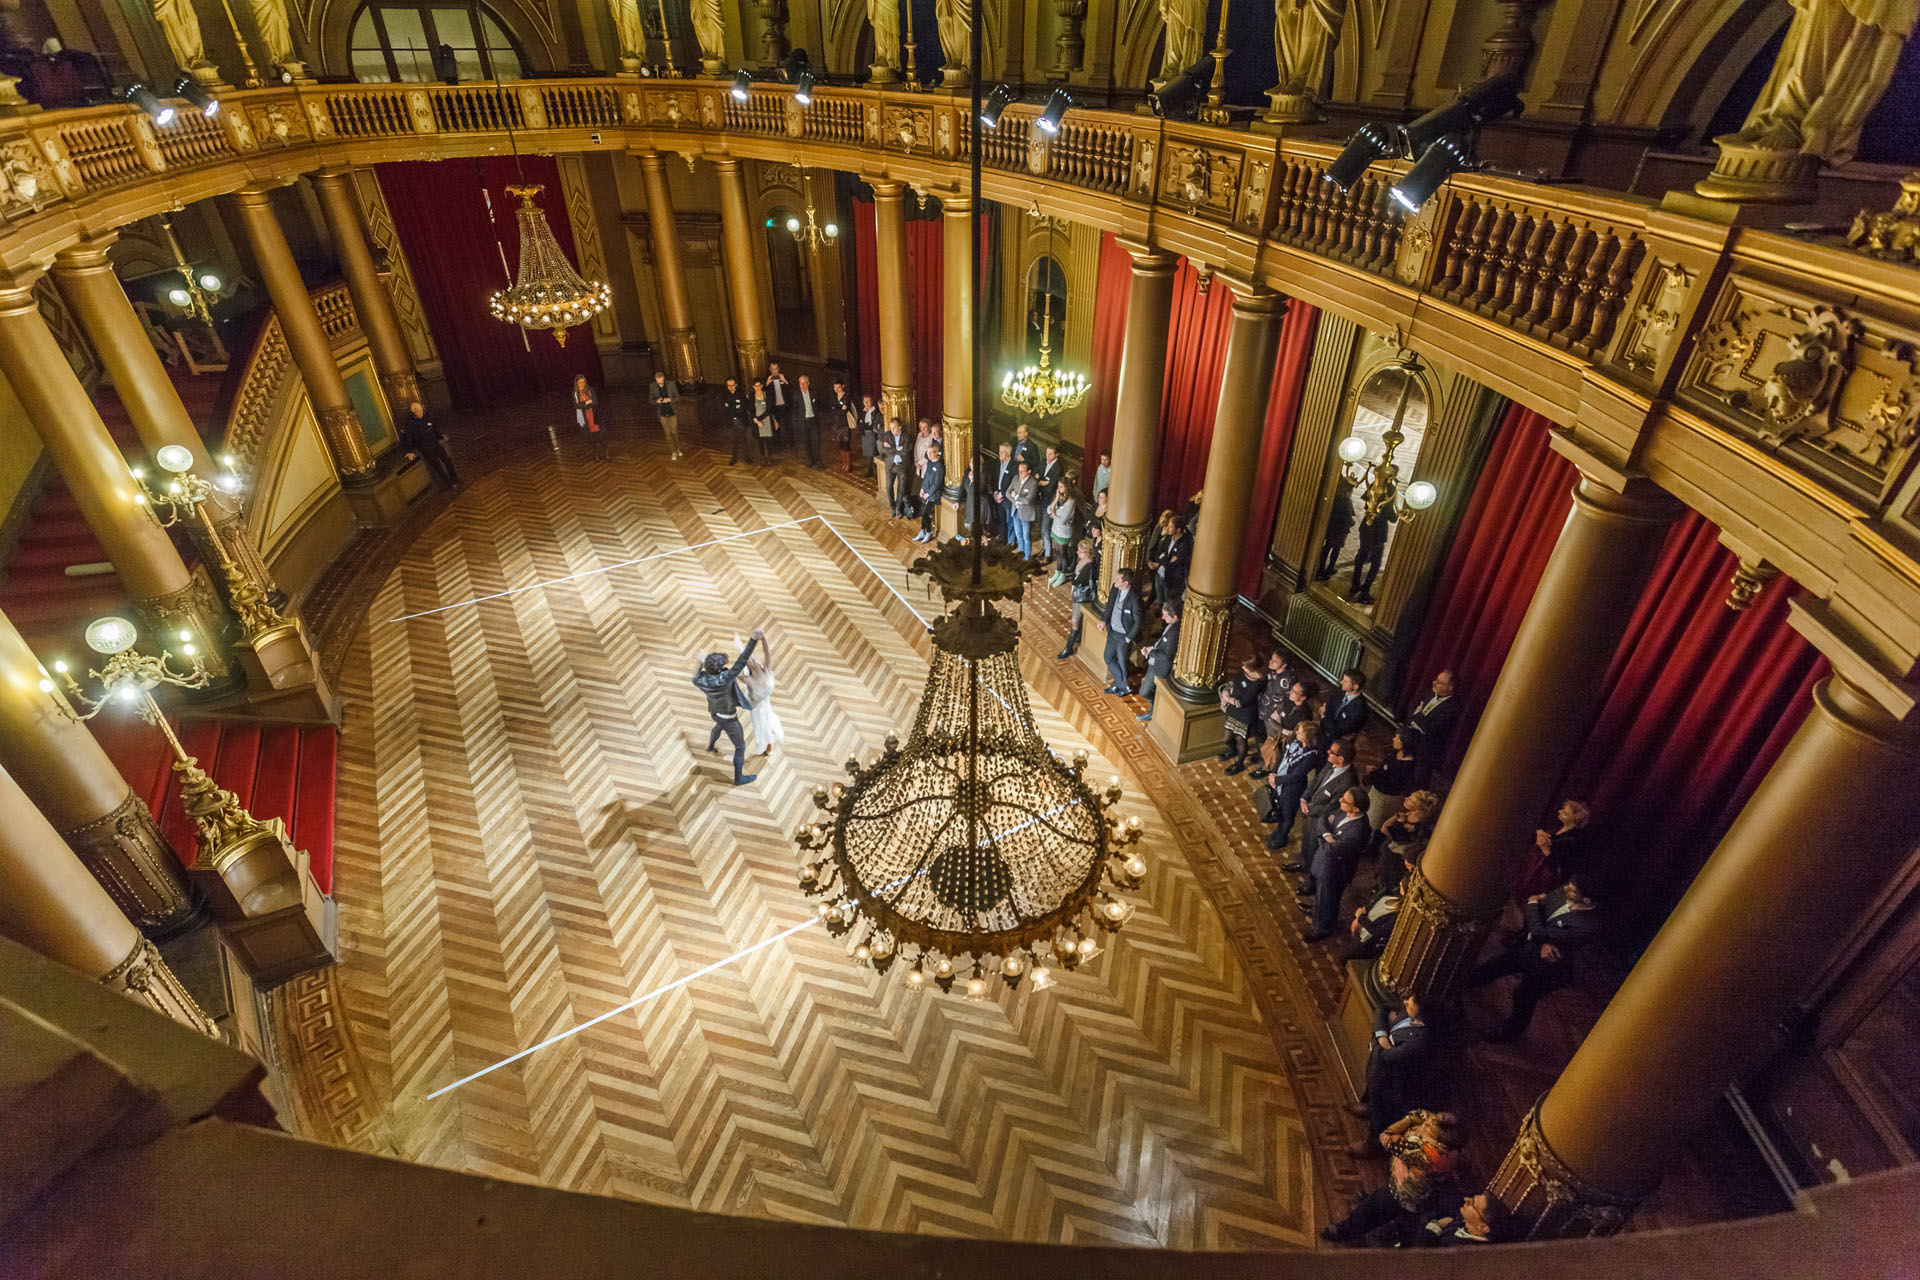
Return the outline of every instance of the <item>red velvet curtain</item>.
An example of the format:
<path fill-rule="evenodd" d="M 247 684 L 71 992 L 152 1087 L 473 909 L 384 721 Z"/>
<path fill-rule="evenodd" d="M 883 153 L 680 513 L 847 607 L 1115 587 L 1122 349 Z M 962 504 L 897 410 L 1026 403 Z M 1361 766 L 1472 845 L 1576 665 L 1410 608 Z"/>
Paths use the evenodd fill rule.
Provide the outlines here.
<path fill-rule="evenodd" d="M 1266 556 L 1272 542 L 1291 443 L 1315 339 L 1319 310 L 1295 298 L 1290 302 L 1283 324 L 1261 441 L 1248 522 L 1240 554 L 1238 592 L 1246 598 L 1258 598 Z"/>
<path fill-rule="evenodd" d="M 1609 894 L 1629 919 L 1650 925 L 1671 908 L 1810 708 L 1811 687 L 1827 670 L 1826 660 L 1788 622 L 1788 606 L 1797 589 L 1784 578 L 1769 585 L 1746 611 L 1735 612 L 1724 605 L 1737 557 L 1720 544 L 1718 528 L 1691 511 L 1672 530 L 1604 681 L 1602 707 L 1562 790 L 1591 804 L 1597 831 L 1606 848 Z M 1540 888 L 1538 869 L 1530 861 L 1531 887 Z"/>
<path fill-rule="evenodd" d="M 856 200 L 853 204 L 853 221 L 856 263 L 857 296 L 852 309 L 856 332 L 857 384 L 853 389 L 856 394 L 872 395 L 876 406 L 880 404 L 881 372 L 878 308 L 877 257 L 877 237 L 875 209 L 872 200 Z"/>
<path fill-rule="evenodd" d="M 1155 509 L 1181 511 L 1204 482 L 1207 457 L 1220 390 L 1230 326 L 1232 291 L 1219 282 L 1202 295 L 1194 263 L 1182 258 L 1174 282 L 1165 388 L 1161 413 L 1161 443 L 1156 469 Z"/>
<path fill-rule="evenodd" d="M 1110 448 L 1131 284 L 1131 256 L 1120 246 L 1112 232 L 1103 232 L 1096 287 L 1095 308 L 1089 374 L 1092 384 L 1087 403 L 1083 449 L 1083 465 L 1088 489 L 1101 452 Z"/>
<path fill-rule="evenodd" d="M 456 403 L 470 406 L 544 396 L 562 405 L 574 374 L 583 372 L 595 386 L 601 385 L 602 369 L 590 326 L 573 327 L 563 348 L 550 333 L 525 331 L 494 319 L 488 309 L 488 296 L 509 284 L 519 265 L 518 200 L 506 194 L 506 186 L 527 182 L 546 187 L 538 200 L 562 250 L 578 265 L 556 164 L 550 156 L 530 156 L 382 163 L 377 171 L 440 354 L 449 391 Z"/>
<path fill-rule="evenodd" d="M 940 423 L 943 405 L 944 263 L 944 228 L 940 218 L 909 219 L 904 225 L 905 271 L 913 357 L 913 377 L 917 415 Z"/>
<path fill-rule="evenodd" d="M 1451 767 L 1465 750 L 1568 514 L 1577 471 L 1569 461 L 1549 448 L 1549 420 L 1519 404 L 1510 404 L 1496 427 L 1494 440 L 1439 575 L 1427 614 L 1406 666 L 1409 679 L 1401 691 L 1406 710 L 1423 700 L 1434 676 L 1444 669 L 1454 671 L 1464 714 L 1450 741 Z"/>

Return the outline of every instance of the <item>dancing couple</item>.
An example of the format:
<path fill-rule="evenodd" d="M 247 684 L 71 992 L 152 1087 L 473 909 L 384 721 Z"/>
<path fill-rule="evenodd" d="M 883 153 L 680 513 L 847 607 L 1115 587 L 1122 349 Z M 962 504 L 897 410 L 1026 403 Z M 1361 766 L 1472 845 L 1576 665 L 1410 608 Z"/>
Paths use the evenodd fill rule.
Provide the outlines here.
<path fill-rule="evenodd" d="M 732 742 L 734 782 L 736 786 L 754 782 L 758 774 L 745 774 L 746 742 L 737 714 L 743 705 L 748 709 L 759 755 L 769 756 L 774 745 L 784 740 L 784 729 L 770 702 L 776 684 L 766 657 L 766 638 L 763 630 L 757 629 L 731 665 L 723 652 L 708 653 L 692 683 L 705 694 L 713 723 L 708 749 L 714 753 L 723 734 Z M 763 657 L 754 659 L 755 649 L 759 648 Z"/>

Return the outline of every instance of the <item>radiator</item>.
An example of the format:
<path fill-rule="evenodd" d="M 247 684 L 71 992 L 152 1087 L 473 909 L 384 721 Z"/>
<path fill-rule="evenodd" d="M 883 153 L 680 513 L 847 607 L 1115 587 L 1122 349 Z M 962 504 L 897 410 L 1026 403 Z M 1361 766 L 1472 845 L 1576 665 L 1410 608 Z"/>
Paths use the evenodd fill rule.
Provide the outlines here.
<path fill-rule="evenodd" d="M 1341 674 L 1358 665 L 1362 650 L 1362 639 L 1341 618 L 1306 591 L 1297 591 L 1289 597 L 1286 616 L 1281 632 L 1281 639 L 1288 648 L 1306 660 L 1331 682 L 1336 682 Z"/>

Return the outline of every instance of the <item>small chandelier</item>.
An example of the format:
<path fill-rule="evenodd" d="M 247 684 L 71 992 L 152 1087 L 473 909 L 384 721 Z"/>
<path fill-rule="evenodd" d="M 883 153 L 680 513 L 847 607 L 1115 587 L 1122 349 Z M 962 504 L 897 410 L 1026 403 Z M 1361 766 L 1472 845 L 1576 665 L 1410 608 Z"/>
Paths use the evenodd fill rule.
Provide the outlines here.
<path fill-rule="evenodd" d="M 588 322 L 611 303 L 611 289 L 605 281 L 587 281 L 577 272 L 561 250 L 541 208 L 533 200 L 544 188 L 540 185 L 518 185 L 507 187 L 508 194 L 519 197 L 520 265 L 516 284 L 491 296 L 489 309 L 495 318 L 529 329 L 551 329 L 558 343 L 564 346 L 567 328 Z"/>
<path fill-rule="evenodd" d="M 1042 339 L 1037 363 L 1003 375 L 1002 402 L 1023 414 L 1053 417 L 1081 404 L 1089 393 L 1092 384 L 1085 375 L 1052 368 L 1050 364 L 1050 342 L 1052 289 L 1044 290 Z M 1029 212 L 1030 216 L 1045 217 L 1036 204 Z"/>
<path fill-rule="evenodd" d="M 1337 449 L 1346 481 L 1358 487 L 1364 484 L 1361 494 L 1364 508 L 1363 523 L 1371 523 L 1389 506 L 1400 523 L 1411 523 L 1417 513 L 1433 506 L 1440 493 L 1431 481 L 1419 480 L 1402 486 L 1394 454 L 1404 440 L 1403 421 L 1420 360 L 1410 353 L 1394 367 L 1402 374 L 1400 395 L 1393 417 L 1382 437 L 1382 458 L 1369 466 L 1360 466 L 1368 452 L 1366 442 L 1357 435 L 1350 435 L 1341 441 Z"/>
<path fill-rule="evenodd" d="M 914 725 L 905 743 L 890 732 L 883 752 L 863 768 L 857 756 L 847 759 L 848 782 L 815 789 L 812 797 L 824 816 L 795 834 L 801 860 L 800 884 L 835 937 L 860 930 L 852 956 L 882 973 L 902 960 L 912 987 L 932 983 L 947 992 L 960 980 L 968 997 L 983 999 L 994 976 L 1011 988 L 1031 973 L 1036 990 L 1052 984 L 1054 963 L 1070 971 L 1099 953 L 1098 937 L 1122 927 L 1135 910 L 1114 892 L 1138 888 L 1147 867 L 1133 847 L 1142 833 L 1138 817 L 1121 821 L 1113 811 L 1122 794 L 1117 777 L 1098 789 L 1085 779 L 1086 752 L 1065 761 L 1051 751 L 1034 726 L 1018 661 L 1018 627 L 991 602 L 1021 599 L 1025 579 L 1044 571 L 1044 562 L 1023 560 L 1008 546 L 982 547 L 977 537 L 971 548 L 957 542 L 942 545 L 912 567 L 939 585 L 951 610 L 931 627 L 934 659 Z"/>
<path fill-rule="evenodd" d="M 796 175 L 796 183 L 807 202 L 804 227 L 799 217 L 790 214 L 785 221 L 785 227 L 798 244 L 815 250 L 837 241 L 839 229 L 836 223 L 829 221 L 822 225 L 817 222 L 812 195 L 807 183 L 805 165 L 793 165 Z"/>

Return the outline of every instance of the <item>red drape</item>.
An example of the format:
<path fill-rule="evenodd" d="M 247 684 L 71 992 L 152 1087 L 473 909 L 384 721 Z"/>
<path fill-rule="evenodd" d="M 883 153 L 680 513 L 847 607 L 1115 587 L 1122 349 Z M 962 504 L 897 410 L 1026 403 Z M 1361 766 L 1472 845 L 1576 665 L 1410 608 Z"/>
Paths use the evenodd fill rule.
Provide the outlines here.
<path fill-rule="evenodd" d="M 1131 256 L 1120 246 L 1112 232 L 1103 232 L 1097 280 L 1089 375 L 1093 385 L 1088 396 L 1082 461 L 1089 487 L 1100 453 L 1110 448 L 1131 283 Z"/>
<path fill-rule="evenodd" d="M 1519 404 L 1510 404 L 1497 425 L 1495 437 L 1439 576 L 1426 617 L 1405 668 L 1410 677 L 1400 693 L 1408 709 L 1424 698 L 1434 676 L 1443 670 L 1454 670 L 1464 713 L 1450 741 L 1451 765 L 1457 762 L 1474 729 L 1569 512 L 1577 471 L 1569 461 L 1549 448 L 1549 420 Z"/>
<path fill-rule="evenodd" d="M 1592 805 L 1598 834 L 1606 847 L 1609 893 L 1628 918 L 1646 924 L 1661 918 L 1684 889 L 1801 721 L 1810 705 L 1811 686 L 1828 668 L 1818 651 L 1788 624 L 1788 605 L 1797 590 L 1785 578 L 1772 583 L 1745 612 L 1724 607 L 1737 557 L 1720 544 L 1718 528 L 1691 511 L 1671 531 L 1605 678 L 1601 708 L 1562 790 Z M 1531 888 L 1540 889 L 1538 867 L 1530 860 Z"/>
<path fill-rule="evenodd" d="M 944 228 L 940 219 L 912 219 L 904 223 L 905 270 L 909 321 L 911 328 L 916 414 L 938 424 L 943 406 L 944 262 Z"/>
<path fill-rule="evenodd" d="M 1156 469 L 1155 509 L 1181 511 L 1204 482 L 1207 457 L 1219 395 L 1230 326 L 1232 291 L 1222 283 L 1201 294 L 1197 270 L 1191 260 L 1182 259 L 1174 283 L 1165 389 L 1162 404 L 1161 444 Z"/>
<path fill-rule="evenodd" d="M 876 406 L 880 403 L 881 377 L 877 268 L 877 234 L 874 203 L 870 200 L 856 200 L 853 204 L 853 220 L 856 262 L 857 296 L 852 310 L 855 327 L 855 347 L 858 361 L 856 394 L 872 395 Z"/>
<path fill-rule="evenodd" d="M 506 186 L 527 182 L 546 187 L 538 200 L 560 246 L 572 262 L 578 263 L 556 164 L 550 156 L 527 156 L 386 163 L 376 168 L 440 355 L 449 391 L 457 404 L 474 405 L 544 396 L 562 404 L 574 374 L 583 373 L 598 387 L 603 373 L 590 326 L 574 327 L 563 348 L 548 332 L 525 332 L 493 318 L 488 309 L 488 296 L 507 285 L 519 265 L 518 200 L 507 195 Z"/>
<path fill-rule="evenodd" d="M 1258 598 L 1267 553 L 1272 541 L 1292 438 L 1317 330 L 1318 308 L 1295 299 L 1290 302 L 1282 327 L 1254 483 L 1250 513 L 1240 554 L 1238 592 L 1247 598 Z"/>

